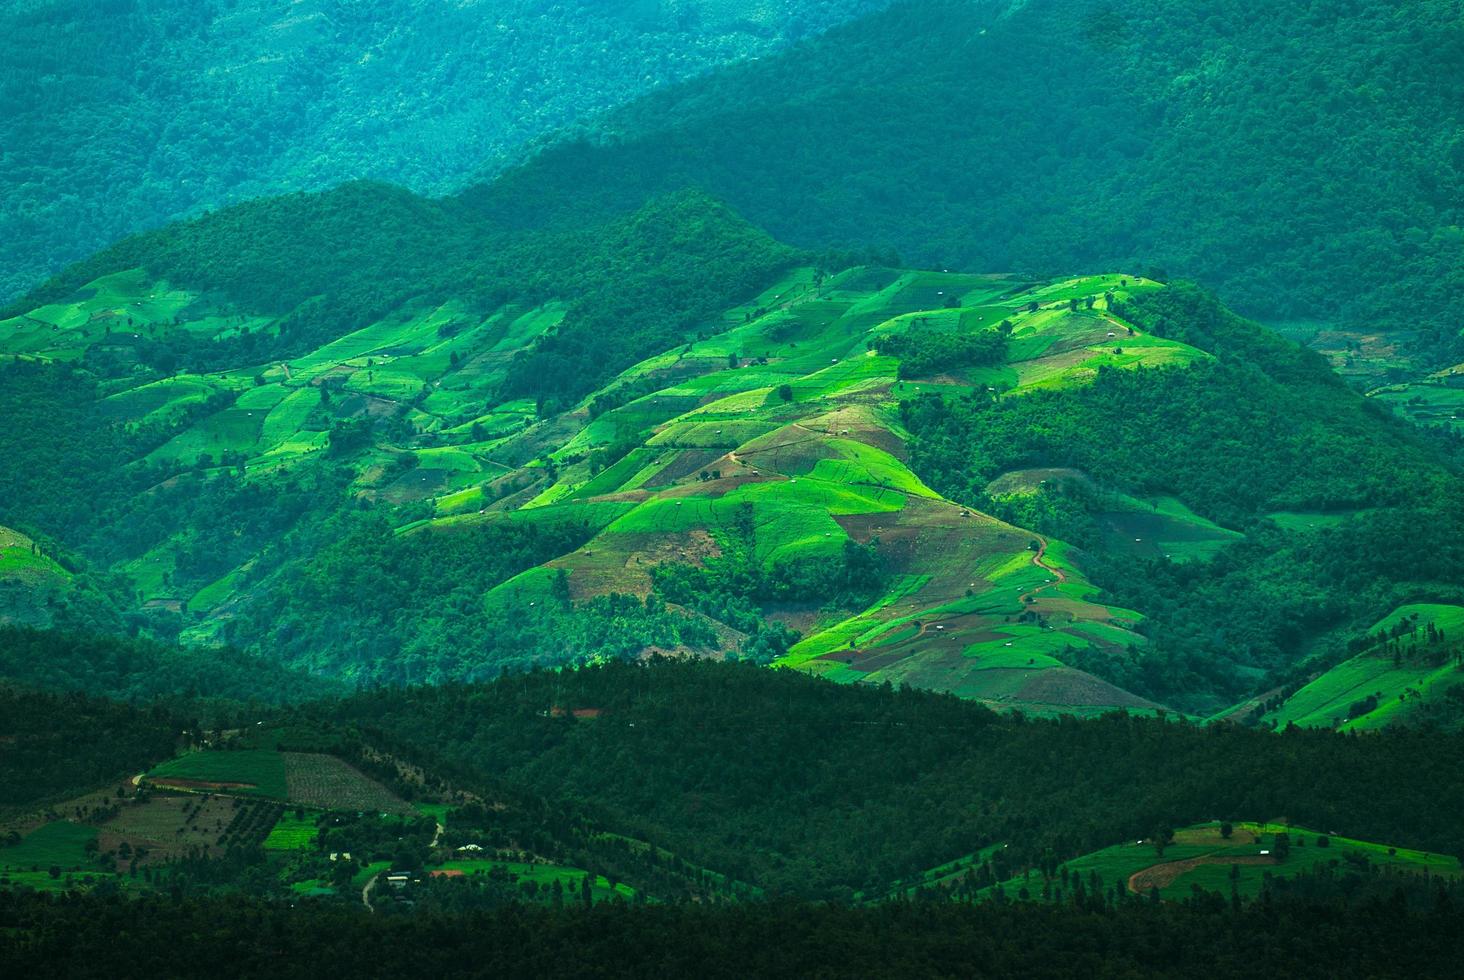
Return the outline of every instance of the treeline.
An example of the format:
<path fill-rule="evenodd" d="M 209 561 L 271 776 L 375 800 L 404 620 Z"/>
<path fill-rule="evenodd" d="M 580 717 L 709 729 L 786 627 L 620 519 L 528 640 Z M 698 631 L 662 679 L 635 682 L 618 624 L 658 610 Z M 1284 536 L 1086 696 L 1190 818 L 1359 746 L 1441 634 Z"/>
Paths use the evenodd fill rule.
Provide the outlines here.
<path fill-rule="evenodd" d="M 0 893 L 0 964 L 12 975 L 144 977 L 179 973 L 179 964 L 206 965 L 209 976 L 305 978 L 331 972 L 363 977 L 486 975 L 536 977 L 753 976 L 938 977 L 975 974 L 1054 978 L 1120 978 L 1155 975 L 1243 980 L 1261 974 L 1347 978 L 1441 976 L 1453 973 L 1464 947 L 1464 917 L 1446 896 L 1419 910 L 1389 901 L 1366 902 L 1351 910 L 1302 900 L 1261 903 L 1232 913 L 1201 899 L 1174 905 L 1133 904 L 1117 910 L 1018 903 L 977 906 L 888 905 L 870 909 L 788 904 L 632 906 L 617 902 L 585 908 L 530 908 L 518 905 L 487 913 L 372 916 L 362 909 L 307 902 L 289 906 L 234 896 L 192 900 Z"/>
<path fill-rule="evenodd" d="M 1207 819 L 1269 819 L 1279 815 L 1351 836 L 1456 855 L 1464 854 L 1464 837 L 1451 813 L 1464 799 L 1464 736 L 1402 731 L 1359 737 L 1316 731 L 1263 732 L 1115 715 L 1088 721 L 1004 717 L 955 697 L 905 689 L 834 685 L 793 672 L 700 660 L 655 661 L 648 665 L 617 662 L 571 672 L 532 672 L 481 685 L 383 690 L 296 710 L 331 724 L 357 726 L 368 741 L 406 758 L 419 751 L 470 778 L 547 799 L 573 799 L 592 809 L 600 826 L 671 849 L 683 858 L 776 893 L 824 899 L 884 894 L 895 882 L 995 843 L 1006 843 L 1013 868 L 1036 863 L 1049 851 L 1061 861 L 1124 840 Z M 596 709 L 597 717 L 576 719 L 573 709 Z"/>
<path fill-rule="evenodd" d="M 143 638 L 0 625 L 0 682 L 56 692 L 76 692 L 134 702 L 164 700 L 183 705 L 200 698 L 259 703 L 298 701 L 341 693 L 347 689 L 341 682 L 282 667 L 278 662 L 228 648 L 210 649 L 181 647 Z"/>

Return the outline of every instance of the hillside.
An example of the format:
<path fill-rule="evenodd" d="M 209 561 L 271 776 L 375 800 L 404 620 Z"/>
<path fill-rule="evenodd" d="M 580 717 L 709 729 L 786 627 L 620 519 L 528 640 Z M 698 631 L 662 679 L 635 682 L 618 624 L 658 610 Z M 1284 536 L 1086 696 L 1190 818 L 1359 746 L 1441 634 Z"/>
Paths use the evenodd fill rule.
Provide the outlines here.
<path fill-rule="evenodd" d="M 263 201 L 125 242 L 69 272 L 0 324 L 10 430 L 0 521 L 58 537 L 135 625 L 192 643 L 226 642 L 312 671 L 361 679 L 418 682 L 494 676 L 502 669 L 671 650 L 776 663 L 847 682 L 906 683 L 1039 712 L 1174 708 L 1203 715 L 1282 683 L 1303 659 L 1336 657 L 1359 630 L 1416 594 L 1457 602 L 1458 551 L 1449 545 L 1417 557 L 1401 528 L 1427 523 L 1442 543 L 1464 539 L 1449 451 L 1349 392 L 1321 361 L 1225 311 L 1203 292 L 1122 273 L 1055 279 L 903 269 L 789 250 L 707 198 L 686 192 L 595 226 L 516 232 L 380 185 L 354 185 L 328 194 Z M 62 609 L 66 626 L 111 629 L 102 614 Z"/>
<path fill-rule="evenodd" d="M 1464 719 L 1464 686 L 1460 682 L 1460 654 L 1449 635 L 1464 627 L 1464 609 L 1454 605 L 1412 604 L 1398 608 L 1374 625 L 1353 644 L 1357 654 L 1271 699 L 1261 720 L 1274 726 L 1296 725 L 1362 732 L 1405 722 L 1457 728 Z"/>
<path fill-rule="evenodd" d="M 181 216 L 265 194 L 322 189 L 356 178 L 386 179 L 425 192 L 445 192 L 498 168 L 527 143 L 668 83 L 696 76 L 717 65 L 765 55 L 883 5 L 882 0 L 771 0 L 733 4 L 720 0 L 634 0 L 616 4 L 516 0 L 484 6 L 415 0 L 387 5 L 314 0 L 205 0 L 180 5 L 142 0 L 17 0 L 0 11 L 0 139 L 7 152 L 0 166 L 0 236 L 11 245 L 0 263 L 0 303 L 31 288 L 64 265 L 118 239 Z"/>
<path fill-rule="evenodd" d="M 1313 862 L 1336 858 L 1365 890 L 1376 875 L 1412 891 L 1409 873 L 1428 872 L 1438 885 L 1459 875 L 1459 736 L 1394 730 L 1361 740 L 1321 730 L 1280 735 L 1228 726 L 1208 728 L 1119 714 L 1088 721 L 1026 719 L 932 692 L 830 684 L 798 673 L 698 660 L 650 662 L 508 676 L 488 684 L 388 689 L 274 710 L 255 706 L 202 724 L 155 704 L 134 708 L 15 692 L 0 732 L 20 746 L 28 777 L 10 785 L 0 827 L 0 881 L 55 891 L 112 882 L 134 896 L 177 886 L 192 897 L 242 880 L 261 895 L 313 894 L 355 905 L 369 877 L 393 867 L 424 878 L 410 894 L 432 911 L 493 907 L 513 898 L 548 904 L 556 875 L 579 887 L 586 870 L 606 879 L 605 890 L 663 900 L 774 897 L 869 902 L 919 888 L 923 897 L 969 899 L 995 883 L 1023 877 L 1035 898 L 1040 877 L 1097 864 L 1106 885 L 1091 896 L 1109 904 L 1147 896 L 1147 887 L 1110 890 L 1117 880 L 1175 860 L 1243 858 L 1243 898 L 1318 874 Z M 1276 855 L 1272 813 L 1290 814 L 1292 854 Z M 69 703 L 63 738 L 47 737 L 44 716 Z M 1235 822 L 1232 839 L 1198 824 L 1217 815 Z M 1163 885 L 1167 897 L 1188 897 L 1182 876 Z M 1208 892 L 1230 891 L 1207 870 L 1198 875 Z M 92 737 L 109 725 L 121 735 L 113 745 Z M 377 896 L 389 910 L 392 892 L 379 881 Z"/>
<path fill-rule="evenodd" d="M 1342 328 L 1323 342 L 1350 346 L 1389 331 L 1437 367 L 1459 362 L 1460 270 L 1464 268 L 1464 143 L 1460 139 L 1464 55 L 1459 6 L 1446 0 L 1343 4 L 1112 0 L 979 3 L 932 0 L 899 5 L 781 54 L 660 92 L 602 121 L 588 137 L 567 138 L 506 178 L 466 193 L 472 205 L 510 220 L 568 219 L 592 206 L 620 209 L 673 187 L 700 186 L 784 240 L 804 246 L 893 246 L 912 264 L 1061 274 L 1105 268 L 1158 269 L 1200 281 L 1245 314 L 1308 328 Z"/>

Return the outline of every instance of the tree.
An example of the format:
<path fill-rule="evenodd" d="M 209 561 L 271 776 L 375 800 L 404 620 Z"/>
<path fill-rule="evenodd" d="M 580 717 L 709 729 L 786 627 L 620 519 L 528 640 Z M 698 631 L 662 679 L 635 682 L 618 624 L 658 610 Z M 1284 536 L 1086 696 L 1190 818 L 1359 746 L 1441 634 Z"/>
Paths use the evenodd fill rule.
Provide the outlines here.
<path fill-rule="evenodd" d="M 780 399 L 785 402 L 791 402 L 793 399 L 793 390 L 790 384 L 784 384 L 778 386 L 777 393 Z"/>
<path fill-rule="evenodd" d="M 1228 821 L 1222 821 L 1219 828 L 1219 831 L 1222 837 L 1227 840 L 1231 838 L 1233 831 L 1233 825 Z"/>
<path fill-rule="evenodd" d="M 1272 849 L 1272 854 L 1278 862 L 1284 862 L 1289 855 L 1291 845 L 1289 833 L 1283 831 L 1276 833 Z"/>

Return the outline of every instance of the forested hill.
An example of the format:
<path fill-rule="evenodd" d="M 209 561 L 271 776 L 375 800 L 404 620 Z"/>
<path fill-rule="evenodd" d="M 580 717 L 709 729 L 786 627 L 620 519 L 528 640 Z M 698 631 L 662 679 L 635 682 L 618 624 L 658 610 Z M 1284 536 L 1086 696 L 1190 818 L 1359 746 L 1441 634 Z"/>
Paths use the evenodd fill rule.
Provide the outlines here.
<path fill-rule="evenodd" d="M 1032 271 L 1159 267 L 1216 288 L 1227 302 L 1252 316 L 1430 330 L 1420 342 L 1442 360 L 1455 347 L 1464 283 L 1464 12 L 1448 0 L 1337 3 L 1314 0 L 1036 0 L 1020 4 L 922 0 L 852 23 L 807 45 L 653 95 L 604 122 L 593 140 L 565 141 L 508 178 L 468 193 L 476 207 L 537 222 L 547 213 L 582 214 L 592 193 L 605 206 L 623 208 L 655 190 L 699 184 L 781 239 L 800 245 L 859 244 L 894 246 L 914 265 Z"/>
<path fill-rule="evenodd" d="M 0 181 L 0 235 L 8 244 L 0 263 L 0 300 L 19 294 L 64 264 L 118 238 L 196 210 L 267 193 L 324 188 L 355 177 L 391 180 L 424 191 L 451 190 L 536 136 L 719 64 L 768 53 L 854 16 L 883 7 L 887 0 L 670 0 L 576 1 L 496 0 L 491 5 L 420 0 L 385 5 L 323 0 L 12 0 L 0 10 Z"/>

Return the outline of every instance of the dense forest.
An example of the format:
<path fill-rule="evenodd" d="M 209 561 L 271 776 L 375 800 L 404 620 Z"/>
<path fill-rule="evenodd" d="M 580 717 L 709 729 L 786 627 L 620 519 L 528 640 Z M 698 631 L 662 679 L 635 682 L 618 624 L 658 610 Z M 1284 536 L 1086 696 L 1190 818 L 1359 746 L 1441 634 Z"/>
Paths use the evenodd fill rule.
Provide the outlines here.
<path fill-rule="evenodd" d="M 0 680 L 0 741 L 6 748 L 0 755 L 0 806 L 9 807 L 91 790 L 108 780 L 137 772 L 173 755 L 183 723 L 162 706 L 138 708 L 77 693 L 49 694 L 10 685 L 8 676 Z"/>
<path fill-rule="evenodd" d="M 512 221 L 574 220 L 592 205 L 618 210 L 670 187 L 701 186 L 782 239 L 801 245 L 893 247 L 914 264 L 1055 274 L 1102 268 L 1154 268 L 1199 280 L 1243 312 L 1260 317 L 1421 331 L 1436 361 L 1456 362 L 1464 268 L 1464 139 L 1464 33 L 1459 6 L 1446 0 L 1411 0 L 1393 4 L 1174 0 L 1033 0 L 1024 4 L 931 0 L 897 5 L 786 53 L 668 89 L 609 116 L 587 137 L 562 141 L 505 178 L 464 193 L 471 206 Z"/>
<path fill-rule="evenodd" d="M 11 245 L 0 265 L 0 302 L 29 289 L 65 264 L 122 237 L 198 211 L 266 194 L 323 189 L 354 179 L 390 180 L 422 192 L 445 192 L 497 169 L 527 143 L 665 84 L 700 74 L 719 64 L 764 55 L 884 5 L 884 0 L 765 0 L 753 5 L 707 0 L 554 3 L 542 0 L 497 1 L 489 15 L 477 6 L 417 1 L 389 6 L 321 0 L 210 0 L 180 4 L 140 0 L 17 0 L 0 11 L 0 138 L 8 151 L 0 165 L 0 236 Z"/>
<path fill-rule="evenodd" d="M 346 687 L 338 681 L 282 667 L 278 660 L 245 654 L 228 648 L 210 649 L 179 647 L 139 637 L 34 629 L 0 625 L 0 681 L 51 691 L 84 693 L 134 702 L 174 702 L 185 706 L 200 698 L 263 704 L 305 700 L 341 693 Z"/>
<path fill-rule="evenodd" d="M 1464 950 L 1464 923 L 1454 899 L 1439 891 L 1411 910 L 1400 890 L 1397 900 L 1374 896 L 1344 910 L 1319 899 L 1277 900 L 1233 912 L 1206 899 L 1161 906 L 1134 903 L 1117 910 L 1018 903 L 977 907 L 896 905 L 867 909 L 781 904 L 640 906 L 600 905 L 590 910 L 509 908 L 489 913 L 381 918 L 363 911 L 306 903 L 292 909 L 235 896 L 180 903 L 164 897 L 132 901 L 106 896 L 58 898 L 0 893 L 0 965 L 15 975 L 150 977 L 207 962 L 210 976 L 309 978 L 329 971 L 364 977 L 436 976 L 637 977 L 656 975 L 861 977 L 986 975 L 1052 978 L 1117 978 L 1149 975 L 1241 979 L 1263 974 L 1348 978 L 1442 976 L 1452 972 Z"/>

